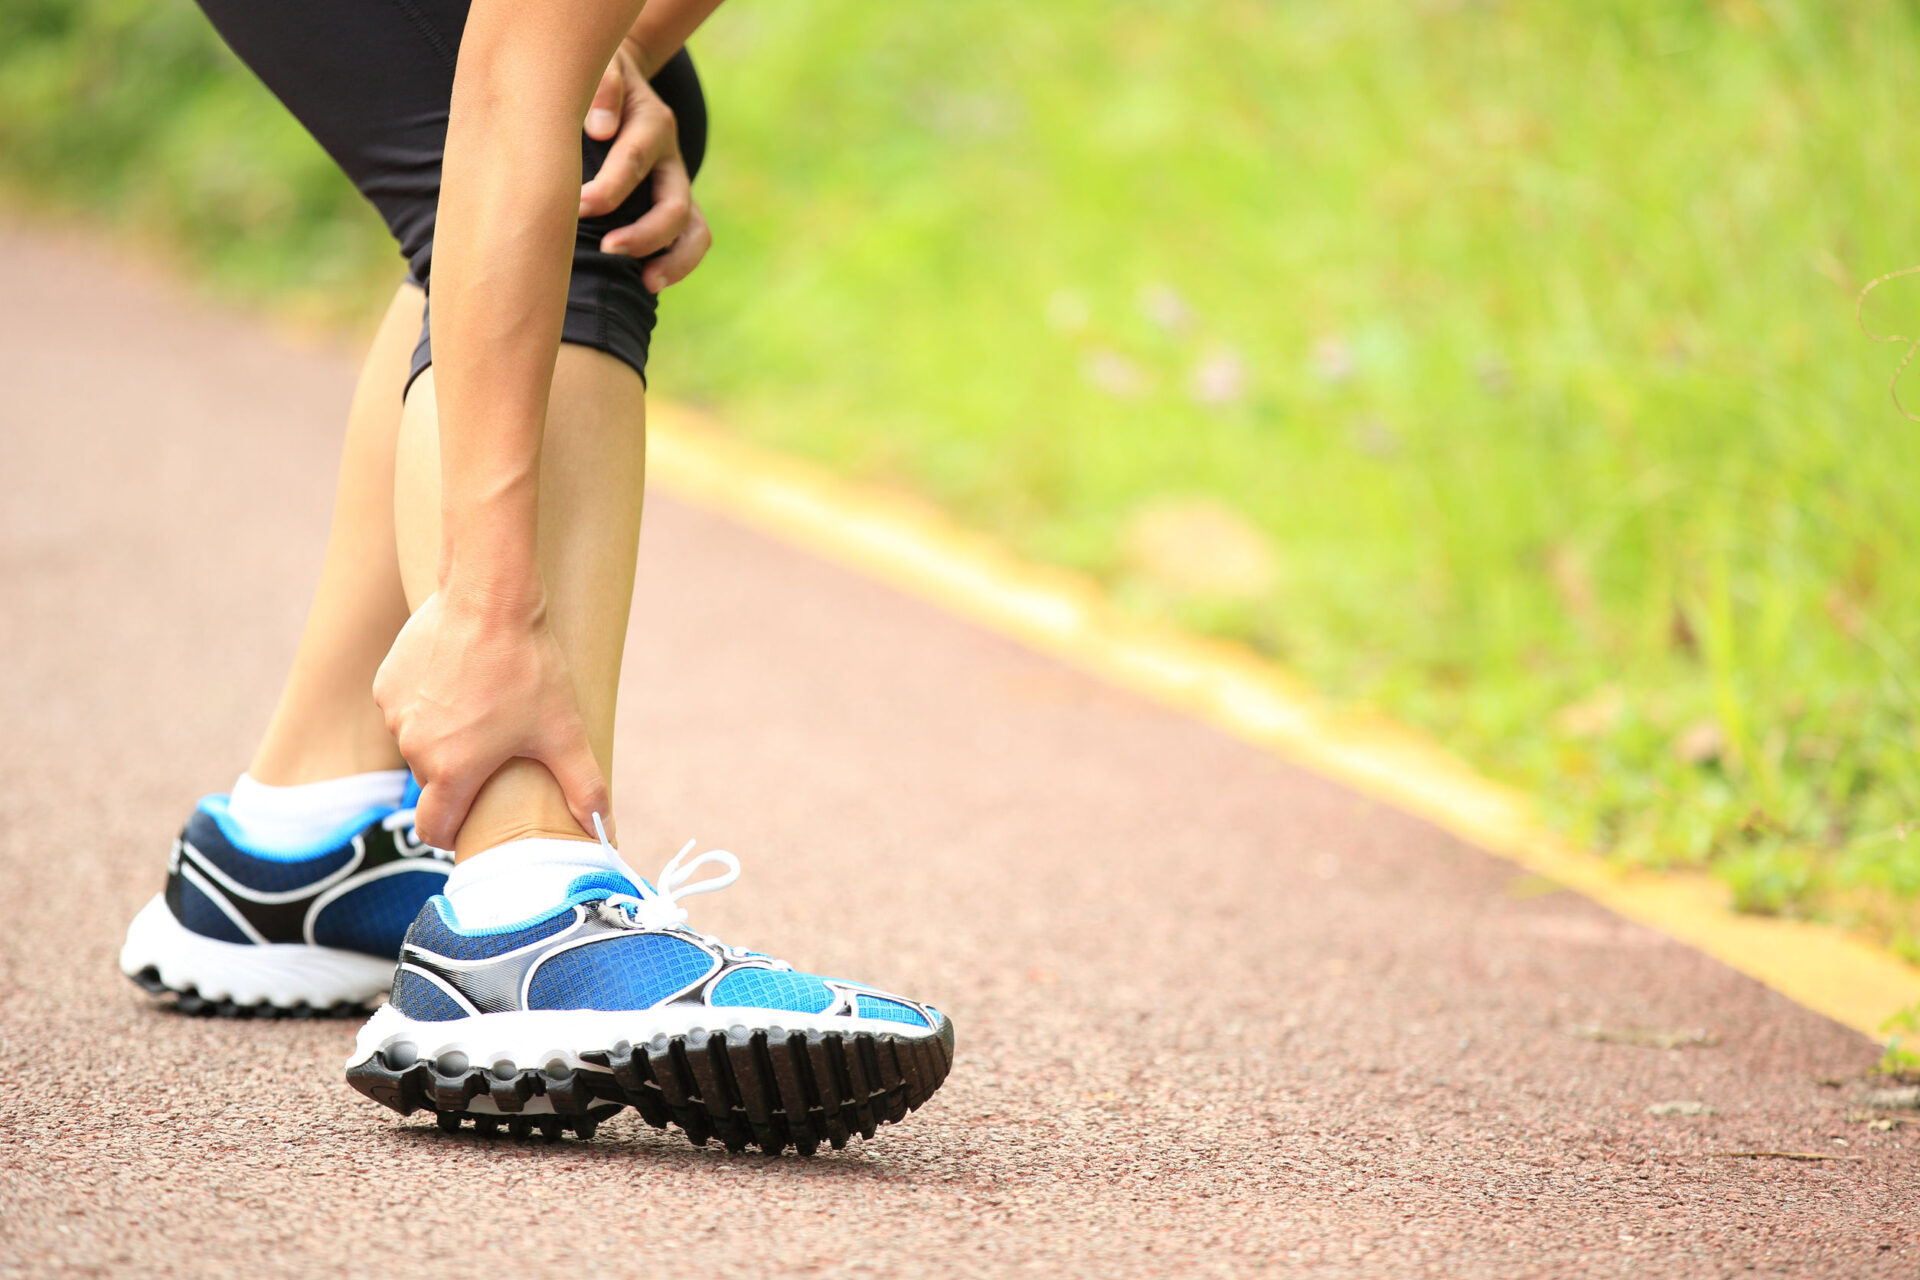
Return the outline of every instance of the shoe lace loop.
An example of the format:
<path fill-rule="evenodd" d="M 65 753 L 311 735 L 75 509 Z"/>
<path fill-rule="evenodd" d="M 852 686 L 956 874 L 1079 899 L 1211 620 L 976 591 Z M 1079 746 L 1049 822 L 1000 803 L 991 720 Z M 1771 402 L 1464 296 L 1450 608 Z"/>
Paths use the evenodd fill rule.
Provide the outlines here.
<path fill-rule="evenodd" d="M 395 810 L 383 817 L 380 824 L 383 830 L 398 833 L 398 844 L 402 854 L 409 857 L 429 855 L 440 861 L 452 861 L 451 852 L 427 845 L 420 835 L 417 825 L 417 810 L 413 805 Z"/>
<path fill-rule="evenodd" d="M 665 866 L 655 881 L 649 882 L 621 858 L 608 839 L 600 814 L 592 815 L 596 835 L 606 851 L 636 887 L 637 894 L 612 894 L 606 900 L 607 904 L 623 912 L 639 926 L 652 929 L 684 929 L 689 916 L 680 899 L 721 890 L 733 884 L 739 877 L 741 867 L 735 855 L 725 849 L 711 849 L 686 862 L 697 841 L 691 838 Z M 696 933 L 697 938 L 737 956 L 749 954 L 709 936 Z M 708 864 L 720 867 L 719 873 L 694 880 L 695 873 Z"/>

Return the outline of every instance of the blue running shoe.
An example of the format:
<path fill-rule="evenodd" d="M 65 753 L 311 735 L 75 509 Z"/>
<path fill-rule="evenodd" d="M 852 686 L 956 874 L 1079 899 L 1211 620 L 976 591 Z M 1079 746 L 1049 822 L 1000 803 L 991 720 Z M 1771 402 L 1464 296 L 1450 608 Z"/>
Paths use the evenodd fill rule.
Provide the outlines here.
<path fill-rule="evenodd" d="M 407 932 L 390 1001 L 362 1027 L 347 1067 L 347 1081 L 368 1097 L 403 1114 L 431 1108 L 447 1132 L 470 1120 L 480 1129 L 590 1137 L 600 1120 L 629 1105 L 656 1129 L 676 1125 L 698 1146 L 716 1138 L 732 1151 L 754 1144 L 767 1154 L 843 1147 L 854 1133 L 870 1139 L 880 1123 L 899 1121 L 929 1098 L 948 1075 L 954 1047 L 953 1023 L 932 1007 L 857 983 L 796 972 L 790 965 L 689 930 L 679 899 L 731 885 L 740 869 L 730 852 L 711 850 L 683 866 L 691 841 L 653 883 L 609 871 L 575 878 L 564 900 L 512 926 L 464 929 L 446 896 L 431 898 Z M 692 873 L 707 864 L 721 864 L 723 873 L 693 882 Z"/>
<path fill-rule="evenodd" d="M 181 1012 L 227 1016 L 309 1016 L 319 1013 L 362 1013 L 390 987 L 402 937 L 423 903 L 443 888 L 452 855 L 422 843 L 413 825 L 412 789 L 405 808 L 370 810 L 309 849 L 261 854 L 242 848 L 223 794 L 203 798 L 172 848 L 165 890 L 142 909 L 130 926 L 119 960 L 123 973 L 152 994 L 175 996 Z"/>

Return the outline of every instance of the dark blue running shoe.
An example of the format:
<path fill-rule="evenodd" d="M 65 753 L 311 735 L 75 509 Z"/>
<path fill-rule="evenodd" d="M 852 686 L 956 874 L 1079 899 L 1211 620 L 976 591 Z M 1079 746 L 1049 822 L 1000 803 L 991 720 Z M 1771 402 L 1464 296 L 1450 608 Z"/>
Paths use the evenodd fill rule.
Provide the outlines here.
<path fill-rule="evenodd" d="M 564 900 L 511 926 L 463 928 L 446 897 L 431 898 L 407 932 L 390 1001 L 362 1027 L 346 1071 L 352 1086 L 403 1115 L 430 1108 L 449 1132 L 471 1118 L 479 1128 L 589 1136 L 602 1118 L 630 1105 L 657 1129 L 675 1124 L 698 1145 L 716 1138 L 734 1151 L 752 1144 L 771 1155 L 791 1146 L 809 1155 L 824 1141 L 837 1149 L 922 1105 L 947 1077 L 955 1044 L 952 1023 L 933 1007 L 858 983 L 797 972 L 787 964 L 690 930 L 677 899 L 727 886 L 739 875 L 734 855 L 715 849 L 682 866 L 691 841 L 653 884 L 611 872 L 576 878 Z M 690 883 L 694 870 L 716 862 L 725 873 Z"/>
<path fill-rule="evenodd" d="M 173 847 L 165 891 L 150 901 L 131 924 L 119 960 L 123 972 L 154 995 L 174 994 L 183 1012 L 266 1016 L 363 1011 L 390 988 L 403 934 L 423 904 L 444 886 L 452 855 L 420 843 L 411 807 L 369 810 L 310 848 L 264 855 L 244 848 L 227 812 L 227 796 L 214 794 L 202 800 Z"/>

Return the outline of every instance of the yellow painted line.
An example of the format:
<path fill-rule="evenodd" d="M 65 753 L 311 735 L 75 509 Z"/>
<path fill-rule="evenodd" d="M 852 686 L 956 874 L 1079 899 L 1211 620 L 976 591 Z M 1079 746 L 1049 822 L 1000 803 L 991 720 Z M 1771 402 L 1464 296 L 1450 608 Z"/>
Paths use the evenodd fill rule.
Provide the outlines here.
<path fill-rule="evenodd" d="M 1488 780 L 1418 736 L 1378 719 L 1332 713 L 1293 678 L 1244 649 L 1127 619 L 1079 576 L 1026 563 L 920 502 L 841 481 L 822 470 L 730 439 L 684 407 L 660 402 L 650 406 L 650 474 L 674 495 L 870 575 L 1101 678 L 1182 710 L 1248 741 L 1430 821 L 1466 840 L 1700 950 L 1800 1003 L 1871 1037 L 1881 1038 L 1888 1018 L 1920 1003 L 1920 969 L 1831 926 L 1734 914 L 1723 887 L 1705 876 L 1625 872 L 1562 841 L 1535 821 L 1525 796 Z"/>

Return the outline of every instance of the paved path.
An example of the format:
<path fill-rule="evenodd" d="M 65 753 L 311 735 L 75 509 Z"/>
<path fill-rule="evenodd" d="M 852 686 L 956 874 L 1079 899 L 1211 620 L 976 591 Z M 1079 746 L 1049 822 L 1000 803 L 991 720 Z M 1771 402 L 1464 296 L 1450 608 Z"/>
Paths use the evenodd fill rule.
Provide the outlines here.
<path fill-rule="evenodd" d="M 1428 827 L 825 564 L 656 495 L 649 513 L 616 774 L 629 853 L 644 865 L 693 834 L 743 855 L 743 883 L 697 905 L 697 923 L 804 963 L 921 993 L 955 1015 L 960 1051 L 952 1081 L 922 1112 L 871 1142 L 807 1161 L 700 1150 L 622 1116 L 590 1144 L 517 1145 L 391 1117 L 341 1083 L 353 1025 L 203 1022 L 155 1011 L 113 967 L 123 924 L 160 882 L 167 843 L 195 795 L 231 781 L 265 719 L 316 569 L 351 363 L 46 240 L 0 230 L 0 1000 L 0 1275 L 406 1276 L 668 1274 L 1087 1275 L 1913 1275 L 1920 1266 L 1920 1132 L 1850 1120 L 1874 1047 L 1691 951 L 1563 893 L 1527 897 L 1510 868 Z M 1711 1030 L 1718 1044 L 1676 1051 L 1582 1037 L 1586 1027 Z M 1728 1157 L 1760 1149 L 1843 1156 L 1819 1164 Z M 1711 1117 L 1649 1116 L 1649 1103 L 1705 1102 Z"/>

